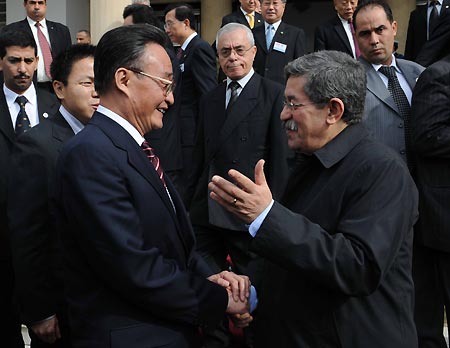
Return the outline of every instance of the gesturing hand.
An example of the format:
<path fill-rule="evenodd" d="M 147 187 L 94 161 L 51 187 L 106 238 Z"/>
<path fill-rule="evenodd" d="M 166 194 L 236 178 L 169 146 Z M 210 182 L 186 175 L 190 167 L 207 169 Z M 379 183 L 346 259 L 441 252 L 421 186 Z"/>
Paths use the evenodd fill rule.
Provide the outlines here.
<path fill-rule="evenodd" d="M 239 172 L 232 169 L 227 173 L 235 183 L 233 183 L 217 175 L 213 176 L 211 181 L 208 186 L 211 191 L 210 196 L 222 206 L 229 211 L 237 216 L 245 222 L 249 224 L 255 220 L 269 205 L 272 199 L 272 195 L 267 183 L 264 172 L 264 160 L 259 160 L 255 167 L 255 183 L 250 179 Z"/>
<path fill-rule="evenodd" d="M 249 296 L 251 283 L 248 277 L 243 275 L 238 275 L 232 272 L 223 271 L 206 278 L 226 288 L 232 294 L 234 301 L 238 301 L 245 302 Z"/>

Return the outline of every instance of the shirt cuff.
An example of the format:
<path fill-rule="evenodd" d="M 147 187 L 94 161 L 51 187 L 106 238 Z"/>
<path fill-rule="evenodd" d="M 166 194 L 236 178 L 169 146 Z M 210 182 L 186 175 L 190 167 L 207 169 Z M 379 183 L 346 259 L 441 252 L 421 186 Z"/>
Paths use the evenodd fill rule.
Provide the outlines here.
<path fill-rule="evenodd" d="M 274 203 L 274 202 L 273 198 L 270 203 L 266 209 L 251 223 L 248 227 L 249 232 L 252 237 L 255 237 L 260 227 L 261 226 L 272 207 Z"/>
<path fill-rule="evenodd" d="M 257 307 L 258 303 L 258 299 L 256 289 L 253 285 L 251 285 L 250 292 L 249 302 L 250 306 L 250 313 L 252 313 Z"/>

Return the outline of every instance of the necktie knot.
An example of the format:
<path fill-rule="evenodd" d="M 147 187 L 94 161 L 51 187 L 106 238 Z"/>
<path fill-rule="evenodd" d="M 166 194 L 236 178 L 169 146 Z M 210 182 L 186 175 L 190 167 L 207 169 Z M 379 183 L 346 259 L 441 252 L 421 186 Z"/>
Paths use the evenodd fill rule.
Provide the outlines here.
<path fill-rule="evenodd" d="M 239 83 L 237 81 L 233 81 L 229 84 L 228 88 L 233 92 L 233 91 L 237 91 L 240 87 Z"/>
<path fill-rule="evenodd" d="M 438 0 L 434 0 L 430 1 L 430 2 L 429 6 L 431 7 L 435 7 L 435 6 L 440 4 Z"/>
<path fill-rule="evenodd" d="M 28 99 L 24 96 L 18 96 L 15 101 L 15 102 L 19 104 L 21 108 L 24 108 L 26 103 L 28 102 Z"/>
<path fill-rule="evenodd" d="M 141 146 L 145 154 L 153 166 L 159 177 L 164 186 L 166 187 L 166 184 L 164 178 L 164 174 L 162 169 L 160 165 L 160 161 L 158 157 L 156 155 L 153 148 L 151 147 L 147 141 L 144 141 Z"/>
<path fill-rule="evenodd" d="M 389 79 L 390 78 L 396 77 L 395 71 L 395 67 L 393 66 L 383 66 L 379 68 L 379 71 Z"/>

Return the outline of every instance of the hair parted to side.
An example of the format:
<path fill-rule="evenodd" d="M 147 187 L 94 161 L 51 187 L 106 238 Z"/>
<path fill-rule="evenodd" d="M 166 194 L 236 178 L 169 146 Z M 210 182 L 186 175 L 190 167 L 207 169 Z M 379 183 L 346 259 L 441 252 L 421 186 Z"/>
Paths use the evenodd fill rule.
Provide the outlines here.
<path fill-rule="evenodd" d="M 321 107 L 325 106 L 331 98 L 339 98 L 344 103 L 345 109 L 342 118 L 347 124 L 360 122 L 363 114 L 366 91 L 366 75 L 364 67 L 357 61 L 345 53 L 336 51 L 321 51 L 309 54 L 296 59 L 288 64 L 285 68 L 286 78 L 295 77 L 302 77 L 306 79 L 304 87 L 304 92 L 312 102 Z"/>
<path fill-rule="evenodd" d="M 97 45 L 94 63 L 95 85 L 96 90 L 100 96 L 112 88 L 115 74 L 120 67 L 133 67 L 140 70 L 141 58 L 148 44 L 156 44 L 160 45 L 164 48 L 167 43 L 167 37 L 163 31 L 154 26 L 143 24 L 134 24 L 136 25 L 123 26 L 113 29 L 104 34 Z"/>

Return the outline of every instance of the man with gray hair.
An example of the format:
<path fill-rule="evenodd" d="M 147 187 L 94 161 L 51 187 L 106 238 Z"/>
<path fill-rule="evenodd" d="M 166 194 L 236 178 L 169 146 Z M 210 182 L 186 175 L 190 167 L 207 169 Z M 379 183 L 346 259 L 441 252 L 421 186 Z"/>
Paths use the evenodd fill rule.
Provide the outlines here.
<path fill-rule="evenodd" d="M 142 4 L 144 5 L 151 6 L 150 1 L 151 0 L 132 0 L 132 4 Z"/>
<path fill-rule="evenodd" d="M 364 67 L 344 52 L 320 51 L 297 59 L 286 66 L 287 81 L 284 106 L 281 116 L 287 133 L 289 147 L 299 152 L 298 166 L 294 168 L 283 198 L 275 203 L 265 178 L 263 160 L 258 161 L 255 170 L 255 182 L 235 170 L 228 171 L 231 181 L 215 175 L 209 185 L 212 198 L 247 224 L 251 238 L 249 249 L 266 259 L 262 286 L 258 290 L 259 304 L 255 347 L 336 347 L 377 348 L 382 347 L 413 348 L 418 346 L 413 317 L 414 289 L 411 273 L 412 228 L 417 218 L 418 201 L 417 192 L 406 165 L 390 148 L 370 138 L 360 122 L 363 114 L 366 85 Z"/>
<path fill-rule="evenodd" d="M 266 172 L 268 182 L 276 197 L 281 194 L 287 179 L 287 149 L 285 137 L 279 117 L 282 107 L 283 86 L 255 73 L 252 66 L 256 51 L 252 32 L 247 26 L 236 23 L 229 23 L 219 30 L 216 39 L 219 64 L 227 77 L 225 81 L 204 96 L 200 102 L 198 134 L 194 153 L 195 171 L 189 181 L 188 197 L 193 196 L 190 206 L 190 217 L 194 227 L 198 245 L 197 249 L 214 271 L 227 269 L 226 257 L 230 254 L 235 271 L 248 275 L 253 283 L 257 284 L 261 274 L 259 267 L 259 258 L 248 250 L 249 237 L 245 224 L 209 198 L 207 186 L 213 175 L 225 175 L 232 167 L 250 176 L 258 159 L 263 158 L 267 161 Z"/>

